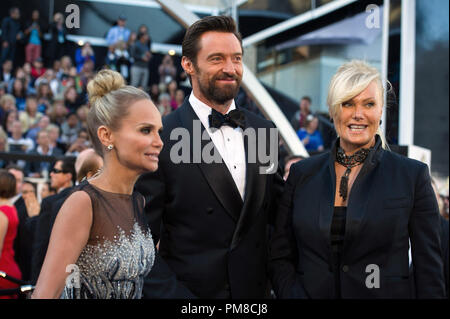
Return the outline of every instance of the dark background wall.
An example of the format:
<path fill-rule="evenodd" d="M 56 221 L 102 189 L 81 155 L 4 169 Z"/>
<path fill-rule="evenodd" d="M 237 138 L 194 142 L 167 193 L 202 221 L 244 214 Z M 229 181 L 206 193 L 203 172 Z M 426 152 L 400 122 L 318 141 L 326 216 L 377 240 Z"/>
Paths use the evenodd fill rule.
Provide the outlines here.
<path fill-rule="evenodd" d="M 449 175 L 449 2 L 440 0 L 416 0 L 416 66 L 415 99 L 415 121 L 414 144 L 420 146 L 431 149 L 432 153 L 432 171 L 447 176 Z"/>

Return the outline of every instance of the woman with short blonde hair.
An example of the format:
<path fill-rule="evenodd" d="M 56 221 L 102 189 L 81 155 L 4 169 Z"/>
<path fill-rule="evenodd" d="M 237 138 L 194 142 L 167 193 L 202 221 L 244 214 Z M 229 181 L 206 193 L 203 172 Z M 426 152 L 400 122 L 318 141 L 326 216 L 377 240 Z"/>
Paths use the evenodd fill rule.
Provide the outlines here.
<path fill-rule="evenodd" d="M 279 298 L 312 298 L 316 299 L 367 298 L 445 298 L 443 265 L 439 241 L 439 217 L 438 206 L 433 191 L 427 165 L 391 152 L 383 148 L 379 128 L 383 110 L 383 85 L 378 71 L 363 61 L 351 61 L 341 66 L 331 81 L 328 96 L 329 110 L 339 137 L 330 152 L 309 158 L 292 165 L 278 212 L 271 248 L 271 263 L 270 268 L 274 290 Z M 409 241 L 412 247 L 412 261 L 414 273 L 410 276 L 408 255 Z M 411 280 L 414 280 L 415 292 L 411 288 Z"/>

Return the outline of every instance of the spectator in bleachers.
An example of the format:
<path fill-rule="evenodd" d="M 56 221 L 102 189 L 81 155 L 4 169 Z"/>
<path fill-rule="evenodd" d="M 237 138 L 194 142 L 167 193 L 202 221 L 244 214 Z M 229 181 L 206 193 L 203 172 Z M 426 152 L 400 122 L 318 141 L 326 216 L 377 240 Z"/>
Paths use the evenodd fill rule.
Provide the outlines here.
<path fill-rule="evenodd" d="M 37 59 L 41 57 L 42 49 L 42 41 L 41 43 L 42 34 L 40 22 L 40 15 L 39 10 L 33 10 L 31 20 L 25 27 L 24 34 L 28 39 L 28 43 L 25 49 L 26 62 L 32 64 Z"/>
<path fill-rule="evenodd" d="M 87 117 L 89 110 L 88 106 L 84 105 L 80 106 L 82 107 L 79 107 L 76 113 L 77 115 L 82 128 L 87 128 Z"/>
<path fill-rule="evenodd" d="M 308 96 L 303 96 L 301 100 L 299 105 L 299 109 L 294 115 L 291 119 L 291 124 L 295 131 L 297 131 L 301 128 L 305 128 L 306 119 L 309 114 L 311 114 L 310 108 L 311 104 L 311 98 Z"/>
<path fill-rule="evenodd" d="M 311 114 L 306 118 L 305 128 L 300 128 L 297 132 L 297 134 L 300 139 L 305 147 L 307 151 L 315 152 L 324 150 L 323 141 L 321 134 L 318 130 L 319 121 L 317 117 Z"/>
<path fill-rule="evenodd" d="M 95 65 L 93 61 L 91 60 L 87 60 L 84 64 L 79 74 L 81 82 L 82 82 L 83 90 L 84 91 L 86 91 L 86 87 L 89 80 L 93 78 L 95 70 Z"/>
<path fill-rule="evenodd" d="M 130 60 L 130 55 L 127 49 L 127 43 L 123 41 L 119 41 L 114 45 L 112 46 L 112 50 L 108 53 L 106 62 L 109 67 L 113 70 L 119 72 L 128 82 L 129 78 L 129 68 L 131 63 Z"/>
<path fill-rule="evenodd" d="M 61 60 L 57 59 L 58 60 L 54 60 L 52 64 L 52 69 L 54 73 L 54 75 L 57 80 L 61 80 L 62 74 L 63 73 L 62 71 Z"/>
<path fill-rule="evenodd" d="M 179 89 L 177 89 L 175 95 L 175 109 L 179 107 L 183 104 L 185 98 L 185 94 L 183 90 Z"/>
<path fill-rule="evenodd" d="M 81 125 L 78 118 L 77 114 L 73 112 L 72 112 L 68 114 L 68 115 L 65 122 L 61 125 L 61 142 L 69 146 L 77 139 L 78 133 L 81 128 Z"/>
<path fill-rule="evenodd" d="M 34 93 L 34 80 L 31 74 L 31 66 L 29 63 L 25 63 L 22 67 L 18 67 L 16 70 L 16 75 L 15 79 L 21 79 L 23 82 L 26 89 L 27 94 L 30 93 Z"/>
<path fill-rule="evenodd" d="M 155 104 L 159 101 L 159 97 L 160 93 L 158 84 L 152 84 L 149 93 L 152 100 Z"/>
<path fill-rule="evenodd" d="M 75 86 L 69 86 L 71 87 L 67 87 L 64 93 L 64 104 L 68 109 L 71 112 L 76 112 L 77 109 L 81 106 L 83 102 L 82 97 L 78 94 L 76 89 Z"/>
<path fill-rule="evenodd" d="M 34 81 L 38 78 L 44 75 L 46 68 L 44 68 L 43 62 L 42 58 L 38 57 L 40 58 L 35 59 L 32 66 L 31 71 L 31 75 Z"/>
<path fill-rule="evenodd" d="M 6 119 L 7 113 L 13 110 L 16 110 L 16 101 L 14 96 L 10 94 L 4 94 L 0 99 L 0 125 L 2 125 L 2 127 Z M 6 127 L 3 128 L 6 129 Z"/>
<path fill-rule="evenodd" d="M 140 87 L 144 90 L 148 90 L 147 89 L 149 78 L 149 63 L 152 56 L 150 49 L 149 42 L 150 39 L 148 33 L 139 33 L 137 40 L 134 45 L 130 48 L 130 52 L 131 56 L 135 61 L 131 67 L 131 85 L 135 87 Z"/>
<path fill-rule="evenodd" d="M 179 79 L 179 87 L 183 89 L 186 95 L 187 91 L 190 91 L 192 87 L 191 86 L 189 79 L 186 73 L 187 72 L 182 71 L 180 74 Z"/>
<path fill-rule="evenodd" d="M 12 60 L 8 60 L 10 59 L 6 60 L 5 60 L 2 65 L 2 69 L 0 75 L 0 82 L 3 82 L 7 84 L 8 85 L 11 83 L 12 86 L 13 74 L 12 75 L 13 65 Z"/>
<path fill-rule="evenodd" d="M 52 123 L 51 125 L 50 123 L 46 130 L 48 134 L 50 148 L 54 149 L 58 149 L 57 152 L 60 153 L 64 153 L 65 151 L 65 145 L 61 142 L 60 137 L 60 128 L 56 125 Z"/>
<path fill-rule="evenodd" d="M 62 57 L 61 58 L 60 75 L 60 80 L 62 81 L 62 85 L 64 86 L 66 85 L 65 82 L 70 75 L 70 71 L 73 66 L 72 59 L 70 58 L 71 57 L 66 55 Z"/>
<path fill-rule="evenodd" d="M 16 104 L 17 108 L 20 112 L 24 110 L 26 105 L 27 89 L 26 85 L 24 80 L 20 78 L 15 78 L 12 88 L 11 93 L 15 98 L 16 100 Z"/>
<path fill-rule="evenodd" d="M 163 93 L 159 95 L 159 97 L 157 107 L 162 116 L 169 115 L 167 114 L 171 113 L 172 109 L 170 102 L 170 95 L 166 93 Z"/>
<path fill-rule="evenodd" d="M 38 109 L 37 99 L 35 95 L 28 95 L 26 99 L 26 104 L 25 111 L 20 111 L 19 114 L 19 119 L 22 124 L 22 129 L 24 134 L 25 133 L 30 129 L 36 127 L 40 119 L 43 115 L 42 113 L 38 112 L 37 107 Z"/>
<path fill-rule="evenodd" d="M 130 30 L 125 27 L 126 23 L 126 18 L 124 15 L 120 15 L 117 21 L 117 25 L 112 27 L 108 32 L 106 37 L 106 41 L 108 45 L 110 48 L 112 47 L 120 41 L 128 42 L 128 41 L 130 34 Z"/>
<path fill-rule="evenodd" d="M 11 137 L 8 138 L 9 151 L 13 152 L 26 153 L 34 148 L 34 144 L 33 140 L 29 138 L 23 137 L 23 133 L 22 124 L 20 121 L 15 121 L 12 126 L 12 132 Z"/>
<path fill-rule="evenodd" d="M 95 63 L 95 55 L 91 45 L 90 42 L 86 42 L 81 48 L 77 48 L 76 52 L 75 53 L 75 61 L 78 74 L 79 73 L 80 73 L 86 61 L 91 61 Z"/>
<path fill-rule="evenodd" d="M 174 110 L 177 108 L 176 96 L 176 92 L 178 88 L 177 82 L 175 80 L 171 80 L 173 81 L 170 81 L 167 87 L 167 92 L 170 96 L 170 103 L 173 111 Z"/>
<path fill-rule="evenodd" d="M 4 123 L 3 121 L 2 125 L 7 135 L 11 135 L 12 129 L 12 125 L 14 121 L 18 120 L 18 113 L 16 109 L 13 109 L 9 111 L 8 110 L 4 118 Z"/>
<path fill-rule="evenodd" d="M 46 83 L 49 87 L 51 91 L 52 96 L 53 96 L 59 93 L 62 89 L 60 81 L 56 76 L 54 70 L 49 68 L 50 69 L 46 69 L 45 73 L 34 82 L 34 86 L 36 89 L 37 94 L 39 94 L 39 87 L 42 83 Z"/>
<path fill-rule="evenodd" d="M 51 35 L 51 39 L 49 42 L 47 47 L 49 60 L 52 61 L 59 59 L 66 54 L 66 33 L 67 33 L 63 14 L 59 12 L 54 14 L 53 22 L 49 25 L 49 32 Z"/>
<path fill-rule="evenodd" d="M 127 42 L 126 43 L 128 48 L 130 48 L 135 44 L 137 40 L 137 35 L 139 35 L 135 32 L 134 31 L 130 32 L 130 35 Z"/>
<path fill-rule="evenodd" d="M 7 84 L 3 82 L 0 82 L 0 100 L 6 93 L 7 95 Z M 0 119 L 2 115 L 1 108 L 0 106 L 0 108 Z"/>
<path fill-rule="evenodd" d="M 37 147 L 28 154 L 35 155 L 58 156 L 63 156 L 59 149 L 50 147 L 50 142 L 47 131 L 39 131 L 37 137 Z M 25 170 L 28 176 L 33 177 L 45 177 L 49 173 L 53 166 L 50 162 L 28 162 Z"/>
<path fill-rule="evenodd" d="M 12 7 L 9 11 L 9 17 L 5 17 L 2 22 L 1 29 L 1 36 L 2 48 L 0 60 L 0 65 L 6 60 L 10 60 L 14 62 L 15 58 L 16 43 L 23 38 L 23 33 L 21 32 L 20 17 L 20 10 L 16 7 Z"/>
<path fill-rule="evenodd" d="M 160 66 L 158 70 L 160 78 L 160 82 L 165 84 L 168 85 L 171 81 L 176 79 L 177 70 L 174 64 L 172 57 L 169 55 L 165 55 Z"/>
<path fill-rule="evenodd" d="M 81 128 L 78 133 L 77 139 L 70 145 L 66 153 L 64 154 L 67 156 L 78 156 L 81 152 L 90 147 L 91 147 L 89 140 L 88 132 L 86 128 Z"/>
<path fill-rule="evenodd" d="M 41 81 L 40 81 L 38 86 L 37 89 L 38 111 L 42 113 L 46 113 L 46 112 L 51 106 L 53 102 L 53 93 L 47 80 L 45 79 Z M 53 72 L 52 70 L 49 71 Z"/>
<path fill-rule="evenodd" d="M 145 24 L 141 24 L 138 29 L 137 33 L 138 35 L 141 34 L 145 34 L 150 35 L 149 32 L 148 28 Z M 150 38 L 148 43 L 147 43 L 150 48 L 150 40 L 151 42 Z"/>
<path fill-rule="evenodd" d="M 35 143 L 37 138 L 37 133 L 42 130 L 46 130 L 47 128 L 50 124 L 50 119 L 47 115 L 43 115 L 40 119 L 37 126 L 35 128 L 31 129 L 27 132 L 26 137 L 29 138 Z"/>
<path fill-rule="evenodd" d="M 61 95 L 57 95 L 54 99 L 53 105 L 49 111 L 48 109 L 48 113 L 47 113 L 51 120 L 51 122 L 56 124 L 60 127 L 64 122 L 68 113 L 68 111 L 64 104 L 64 99 Z"/>

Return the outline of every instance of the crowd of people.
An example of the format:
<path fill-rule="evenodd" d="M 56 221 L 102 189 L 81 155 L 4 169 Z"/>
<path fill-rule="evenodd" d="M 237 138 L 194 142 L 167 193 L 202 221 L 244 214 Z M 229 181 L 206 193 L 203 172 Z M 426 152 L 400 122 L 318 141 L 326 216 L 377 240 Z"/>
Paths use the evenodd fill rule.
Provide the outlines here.
<path fill-rule="evenodd" d="M 33 10 L 29 20 L 22 24 L 21 10 L 13 6 L 9 11 L 9 16 L 3 19 L 1 26 L 0 85 L 0 151 L 18 155 L 51 156 L 62 159 L 55 161 L 42 161 L 25 158 L 11 159 L 0 159 L 0 169 L 4 169 L 5 181 L 9 178 L 6 173 L 15 177 L 15 195 L 10 201 L 16 205 L 19 219 L 17 234 L 11 235 L 14 240 L 15 258 L 21 272 L 20 278 L 35 283 L 44 257 L 50 234 L 41 240 L 33 235 L 37 228 L 42 235 L 51 230 L 51 225 L 41 222 L 51 215 L 50 203 L 55 200 L 54 196 L 62 194 L 84 178 L 93 176 L 103 165 L 102 159 L 93 152 L 93 146 L 88 133 L 87 117 L 89 110 L 87 85 L 99 69 L 109 69 L 118 71 L 128 83 L 145 91 L 150 95 L 161 115 L 165 116 L 178 108 L 190 91 L 190 83 L 185 73 L 179 71 L 175 65 L 174 56 L 164 55 L 155 75 L 150 73 L 149 64 L 154 57 L 151 50 L 151 40 L 148 28 L 142 24 L 136 32 L 126 29 L 126 18 L 120 15 L 116 23 L 105 36 L 108 47 L 107 56 L 96 56 L 95 51 L 89 42 L 78 45 L 75 50 L 70 50 L 63 14 L 56 12 L 51 23 L 47 28 L 40 18 L 39 10 Z M 18 57 L 22 47 L 25 58 L 23 65 Z M 50 40 L 44 40 L 44 32 L 50 33 Z M 33 264 L 39 265 L 39 271 L 33 273 Z M 45 247 L 44 253 L 35 246 Z M 14 269 L 10 275 L 18 275 Z M 10 269 L 9 262 L 4 270 Z M 40 253 L 33 257 L 33 251 Z"/>
<path fill-rule="evenodd" d="M 87 42 L 77 48 L 73 55 L 69 54 L 63 15 L 57 12 L 47 32 L 53 35 L 44 48 L 43 34 L 44 28 L 39 18 L 39 10 L 34 10 L 29 22 L 22 27 L 20 23 L 20 10 L 14 6 L 2 23 L 2 42 L 0 80 L 0 151 L 56 156 L 64 155 L 74 156 L 91 146 L 87 134 L 86 120 L 88 109 L 86 86 L 98 69 L 105 68 L 116 70 L 133 86 L 138 87 L 149 93 L 161 114 L 165 116 L 180 106 L 191 89 L 186 73 L 178 71 L 172 56 L 168 55 L 164 56 L 156 74 L 149 74 L 149 63 L 153 56 L 151 50 L 151 40 L 148 28 L 142 24 L 136 32 L 126 29 L 126 18 L 121 15 L 106 36 L 108 51 L 105 57 L 96 57 L 91 44 Z M 23 160 L 17 163 L 24 171 L 26 177 L 47 177 L 53 166 L 46 163 L 34 163 L 26 164 Z M 25 51 L 26 58 L 24 65 L 17 65 L 18 61 L 15 57 L 18 41 L 26 42 Z M 8 162 L 0 159 L 0 168 L 8 166 Z M 42 52 L 47 52 L 45 60 Z M 150 76 L 156 79 L 150 82 Z"/>
<path fill-rule="evenodd" d="M 429 196 L 431 187 L 424 165 L 391 155 L 377 131 L 383 107 L 379 72 L 366 64 L 358 62 L 345 65 L 355 77 L 363 75 L 366 79 L 356 97 L 328 106 L 339 136 L 332 151 L 310 159 L 289 156 L 283 160 L 284 170 L 270 175 L 258 174 L 256 166 L 245 165 L 246 151 L 242 128 L 247 127 L 270 129 L 274 124 L 237 105 L 252 104 L 239 91 L 242 75 L 241 38 L 232 19 L 225 17 L 206 17 L 188 29 L 183 46 L 182 72 L 178 71 L 171 56 L 166 54 L 158 70 L 158 82 L 150 85 L 149 61 L 153 58 L 149 30 L 143 25 L 135 33 L 126 28 L 126 16 L 121 16 L 107 34 L 108 52 L 106 57 L 98 57 L 87 42 L 71 56 L 64 51 L 65 33 L 60 14 L 54 16 L 51 67 L 46 67 L 41 56 L 42 34 L 38 15 L 33 11 L 32 22 L 25 30 L 18 23 L 20 11 L 13 7 L 2 25 L 2 64 L 0 90 L 0 152 L 57 157 L 57 162 L 0 159 L 0 230 L 3 234 L 0 267 L 15 277 L 37 284 L 34 298 L 155 298 L 160 297 L 191 298 L 267 298 L 271 286 L 278 298 L 354 298 L 364 287 L 362 277 L 352 278 L 352 272 L 363 267 L 355 262 L 349 274 L 340 273 L 346 230 L 365 239 L 364 248 L 351 247 L 350 254 L 369 257 L 372 249 L 377 252 L 376 259 L 393 258 L 404 267 L 408 262 L 407 228 L 409 215 L 414 213 L 413 244 L 419 250 L 412 256 L 417 268 L 416 296 L 443 298 L 446 283 L 438 238 L 440 225 L 434 210 L 435 200 Z M 192 128 L 190 121 L 198 116 L 227 165 L 204 163 L 198 166 L 171 163 L 169 152 L 174 145 L 169 133 L 178 127 Z M 385 176 L 376 167 L 378 162 L 392 170 L 409 165 L 395 181 L 398 192 L 421 184 L 428 201 L 398 196 L 385 205 L 373 199 L 377 205 L 367 208 L 363 191 L 378 183 L 374 197 L 384 198 Z M 318 129 L 320 120 L 311 111 L 311 98 L 304 96 L 291 123 L 308 151 L 324 151 L 324 141 Z M 382 237 L 384 247 L 352 229 L 344 229 L 346 217 L 353 226 L 356 212 L 378 209 L 390 219 L 387 224 L 380 221 L 375 211 L 368 220 L 373 237 L 390 225 L 399 226 L 391 242 Z M 322 214 L 333 238 L 332 247 L 321 245 L 320 229 L 299 207 Z M 82 291 L 65 286 L 66 269 L 61 264 L 76 264 L 82 267 Z M 360 95 L 369 95 L 374 105 L 357 116 L 370 120 L 367 131 L 353 123 L 355 110 L 361 108 Z M 405 297 L 412 294 L 403 283 L 395 290 L 363 291 L 366 297 Z M 28 39 L 25 65 L 15 66 L 15 40 Z M 116 270 L 125 276 L 121 280 L 111 277 L 111 256 L 120 260 Z M 409 269 L 394 264 L 385 269 L 403 277 Z M 353 183 L 357 175 L 372 176 L 372 170 L 377 174 L 364 184 Z M 341 68 L 335 77 L 352 88 L 353 82 L 343 77 Z M 207 64 L 205 52 L 215 53 L 218 62 Z M 294 215 L 307 231 L 302 233 L 289 217 Z M 422 219 L 415 207 L 418 202 L 429 214 Z M 329 256 L 328 248 L 333 249 L 333 261 L 310 256 Z M 329 91 L 335 102 L 346 92 Z M 273 242 L 265 239 L 269 223 L 273 232 Z M 395 257 L 388 255 L 390 247 L 398 243 Z M 334 163 L 333 178 L 327 170 L 331 158 Z M 401 219 L 386 211 L 397 207 Z M 358 198 L 347 202 L 351 188 Z M 127 268 L 130 257 L 140 261 Z M 345 281 L 352 285 L 349 290 L 339 285 Z M 1 289 L 12 286 L 0 279 Z M 204 81 L 205 73 L 218 81 Z M 351 132 L 365 132 L 355 139 Z M 36 185 L 34 179 L 51 181 Z M 213 117 L 221 124 L 213 128 Z M 299 251 L 305 258 L 297 259 Z"/>

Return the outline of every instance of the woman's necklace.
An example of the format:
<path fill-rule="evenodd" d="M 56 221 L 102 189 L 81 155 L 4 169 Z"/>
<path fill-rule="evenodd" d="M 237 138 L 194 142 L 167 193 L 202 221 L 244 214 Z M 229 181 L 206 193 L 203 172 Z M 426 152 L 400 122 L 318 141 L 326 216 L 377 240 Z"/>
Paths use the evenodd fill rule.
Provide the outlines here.
<path fill-rule="evenodd" d="M 338 147 L 336 157 L 336 161 L 340 164 L 347 168 L 345 172 L 341 178 L 340 185 L 339 193 L 345 202 L 348 195 L 348 182 L 350 173 L 352 168 L 359 165 L 363 163 L 367 157 L 371 149 L 365 149 L 365 148 L 358 150 L 355 154 L 348 156 L 346 155 L 344 150 L 340 147 Z"/>

